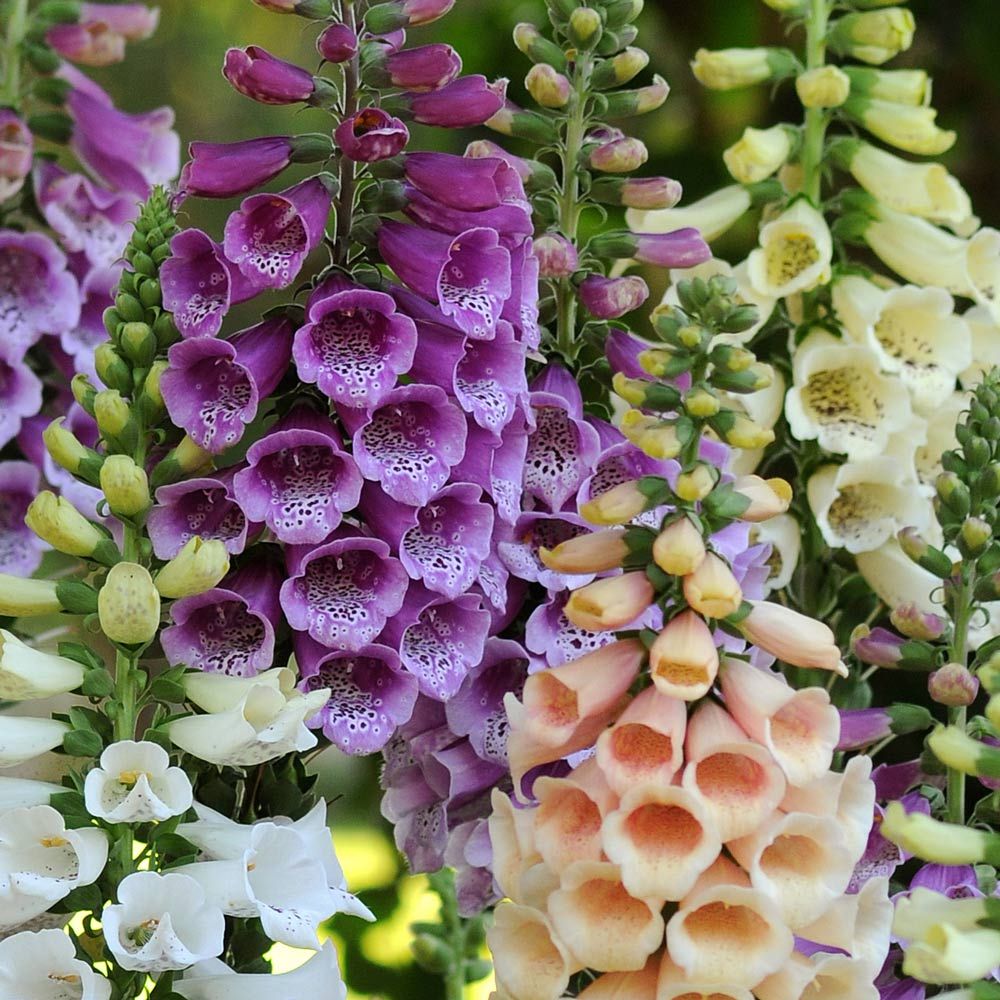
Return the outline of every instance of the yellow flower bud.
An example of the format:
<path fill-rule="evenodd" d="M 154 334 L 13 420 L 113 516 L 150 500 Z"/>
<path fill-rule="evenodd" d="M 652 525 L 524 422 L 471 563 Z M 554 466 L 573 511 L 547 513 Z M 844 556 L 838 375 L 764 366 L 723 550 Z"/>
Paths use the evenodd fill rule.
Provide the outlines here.
<path fill-rule="evenodd" d="M 80 470 L 80 465 L 89 455 L 88 449 L 77 439 L 73 433 L 62 426 L 65 418 L 59 417 L 52 421 L 43 432 L 43 440 L 47 451 L 57 464 L 71 473 L 75 474 Z"/>
<path fill-rule="evenodd" d="M 144 394 L 158 409 L 162 409 L 164 405 L 160 385 L 160 379 L 169 366 L 166 360 L 161 359 L 153 363 L 146 377 L 143 387 Z"/>
<path fill-rule="evenodd" d="M 625 524 L 645 511 L 649 506 L 646 496 L 640 491 L 637 480 L 620 484 L 593 500 L 580 506 L 580 515 L 590 523 L 600 525 L 612 525 Z"/>
<path fill-rule="evenodd" d="M 98 595 L 98 611 L 101 627 L 106 636 L 113 641 L 130 645 L 148 642 L 156 636 L 160 620 L 160 596 L 147 569 L 140 565 L 128 562 L 119 562 L 111 569 Z"/>
<path fill-rule="evenodd" d="M 117 389 L 109 389 L 97 393 L 94 404 L 95 416 L 101 433 L 105 435 L 118 436 L 125 430 L 131 419 L 131 413 L 129 405 Z"/>
<path fill-rule="evenodd" d="M 0 572 L 0 615 L 14 618 L 52 614 L 60 612 L 63 606 L 56 595 L 57 582 L 50 580 L 23 578 Z"/>
<path fill-rule="evenodd" d="M 773 79 L 781 79 L 794 70 L 794 57 L 785 50 L 764 48 L 731 48 L 717 51 L 699 49 L 692 64 L 693 73 L 700 83 L 711 89 L 724 90 L 747 86 Z"/>
<path fill-rule="evenodd" d="M 721 404 L 718 398 L 709 390 L 702 388 L 695 388 L 686 393 L 683 400 L 685 409 L 691 416 L 702 418 L 713 416 L 719 412 Z"/>
<path fill-rule="evenodd" d="M 728 565 L 718 556 L 710 552 L 694 572 L 684 577 L 683 588 L 684 596 L 688 603 L 694 610 L 707 617 L 719 619 L 727 617 L 739 609 L 742 602 L 742 592 L 740 586 Z"/>
<path fill-rule="evenodd" d="M 846 101 L 850 92 L 851 81 L 845 72 L 838 67 L 831 65 L 826 65 L 809 70 L 798 76 L 795 82 L 796 91 L 804 108 L 829 108 L 838 107 Z"/>
<path fill-rule="evenodd" d="M 622 372 L 616 372 L 612 380 L 613 389 L 619 396 L 632 406 L 642 406 L 646 398 L 647 392 L 652 383 L 643 379 L 630 378 Z"/>
<path fill-rule="evenodd" d="M 194 537 L 187 542 L 177 555 L 160 570 L 156 577 L 156 587 L 161 595 L 168 598 L 180 598 L 202 593 L 216 586 L 229 570 L 229 556 L 222 541 L 216 540 L 205 541 L 199 537 Z"/>
<path fill-rule="evenodd" d="M 65 498 L 57 497 L 51 491 L 43 491 L 31 502 L 25 517 L 25 523 L 37 536 L 60 552 L 81 557 L 90 557 L 101 543 L 107 541 L 106 537 Z"/>
<path fill-rule="evenodd" d="M 528 92 L 537 103 L 543 107 L 554 109 L 561 108 L 568 104 L 572 91 L 572 87 L 568 78 L 547 64 L 540 63 L 531 67 L 525 79 L 525 86 Z"/>
<path fill-rule="evenodd" d="M 683 450 L 675 426 L 656 417 L 644 414 L 637 410 L 629 410 L 622 419 L 621 429 L 626 438 L 652 458 L 667 459 L 675 458 Z"/>
<path fill-rule="evenodd" d="M 732 426 L 723 433 L 725 441 L 733 447 L 750 450 L 764 447 L 773 442 L 775 438 L 773 430 L 762 427 L 748 417 L 742 414 L 736 414 Z"/>
<path fill-rule="evenodd" d="M 678 497 L 689 502 L 696 502 L 705 498 L 714 487 L 716 480 L 712 470 L 706 464 L 698 464 L 693 469 L 678 476 L 675 491 Z"/>
<path fill-rule="evenodd" d="M 146 472 L 130 457 L 123 455 L 112 455 L 105 460 L 100 473 L 100 485 L 114 514 L 129 517 L 133 517 L 143 512 L 150 506 L 151 500 Z"/>
<path fill-rule="evenodd" d="M 842 68 L 850 80 L 852 94 L 858 94 L 866 97 L 889 102 L 913 106 L 922 106 L 930 103 L 931 93 L 931 82 L 927 72 L 918 69 L 876 70 L 868 67 L 846 66 Z"/>
<path fill-rule="evenodd" d="M 741 184 L 749 184 L 762 181 L 777 171 L 788 158 L 792 150 L 792 133 L 785 125 L 776 125 L 767 129 L 746 128 L 740 140 L 724 151 L 723 156 L 724 162 L 732 177 Z"/>
<path fill-rule="evenodd" d="M 599 41 L 603 26 L 601 15 L 598 10 L 588 7 L 579 7 L 571 12 L 568 24 L 568 33 L 571 41 L 577 48 L 589 49 Z"/>
<path fill-rule="evenodd" d="M 212 468 L 212 455 L 196 444 L 189 436 L 185 436 L 173 451 L 171 457 L 176 461 L 183 472 L 190 476 Z"/>
<path fill-rule="evenodd" d="M 653 546 L 653 557 L 656 564 L 666 573 L 676 576 L 685 576 L 696 571 L 707 555 L 702 535 L 686 516 L 672 523 L 659 534 Z"/>
<path fill-rule="evenodd" d="M 915 29 L 915 20 L 911 11 L 897 7 L 891 7 L 885 9 L 850 13 L 833 22 L 829 36 L 829 42 L 835 51 L 874 65 L 880 65 L 911 46 Z"/>

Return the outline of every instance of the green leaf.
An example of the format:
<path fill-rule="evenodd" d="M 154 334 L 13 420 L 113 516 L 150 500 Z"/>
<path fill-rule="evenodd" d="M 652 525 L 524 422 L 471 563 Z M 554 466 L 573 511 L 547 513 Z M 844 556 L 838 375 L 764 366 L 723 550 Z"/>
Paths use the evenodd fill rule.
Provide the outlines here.
<path fill-rule="evenodd" d="M 102 659 L 88 647 L 80 643 L 74 642 L 60 642 L 58 646 L 58 654 L 63 657 L 74 661 L 90 669 L 105 669 L 105 665 Z"/>
<path fill-rule="evenodd" d="M 89 697 L 100 698 L 108 697 L 114 693 L 115 688 L 113 679 L 103 667 L 89 670 L 85 676 L 80 690 L 85 695 Z"/>
<path fill-rule="evenodd" d="M 100 736 L 92 730 L 73 730 L 65 734 L 63 741 L 63 748 L 70 756 L 95 758 L 99 756 L 104 748 L 104 744 Z"/>
<path fill-rule="evenodd" d="M 158 701 L 173 704 L 183 704 L 186 699 L 186 693 L 183 685 L 165 675 L 156 678 L 150 689 L 150 694 Z"/>

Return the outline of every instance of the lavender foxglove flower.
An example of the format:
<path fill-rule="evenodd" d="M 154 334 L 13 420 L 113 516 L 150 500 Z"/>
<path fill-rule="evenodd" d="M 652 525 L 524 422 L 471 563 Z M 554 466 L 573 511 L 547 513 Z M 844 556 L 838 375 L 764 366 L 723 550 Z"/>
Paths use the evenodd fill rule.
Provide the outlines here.
<path fill-rule="evenodd" d="M 64 64 L 58 75 L 71 84 L 65 107 L 75 122 L 71 144 L 76 156 L 110 186 L 146 199 L 152 185 L 166 183 L 174 177 L 179 169 L 180 147 L 178 135 L 170 129 L 174 121 L 173 111 L 166 107 L 140 114 L 128 114 L 115 108 L 108 94 L 73 67 Z"/>
<path fill-rule="evenodd" d="M 28 507 L 40 489 L 40 475 L 38 470 L 31 462 L 17 461 L 0 461 L 0 572 L 22 577 L 27 577 L 34 573 L 41 561 L 43 545 L 35 534 L 23 522 Z"/>
<path fill-rule="evenodd" d="M 261 47 L 251 45 L 244 49 L 232 48 L 227 50 L 222 73 L 237 92 L 260 103 L 276 105 L 283 105 L 309 101 L 316 89 L 316 84 L 312 75 L 301 67 L 276 57 Z"/>
<path fill-rule="evenodd" d="M 447 483 L 451 468 L 459 462 L 465 452 L 466 424 L 461 411 L 451 404 L 443 390 L 435 386 L 411 385 L 394 389 L 353 433 L 354 458 L 365 478 L 379 483 L 388 495 L 399 502 L 413 506 L 423 506 Z"/>
<path fill-rule="evenodd" d="M 308 551 L 281 588 L 281 606 L 292 629 L 309 633 L 314 640 L 330 648 L 355 651 L 375 641 L 385 626 L 387 620 L 402 608 L 408 582 L 407 573 L 399 561 L 391 557 L 389 545 L 376 538 L 345 537 Z"/>
<path fill-rule="evenodd" d="M 338 652 L 324 647 L 300 632 L 295 638 L 295 654 L 302 679 L 299 686 L 303 693 L 325 688 L 331 689 L 329 700 L 319 714 L 307 723 L 314 728 L 321 728 L 328 739 L 346 753 L 362 755 L 380 750 L 392 737 L 397 728 L 410 718 L 417 695 L 416 680 L 403 671 L 396 652 L 384 645 L 367 645 L 353 652 Z"/>
<path fill-rule="evenodd" d="M 77 23 L 56 24 L 45 33 L 45 42 L 63 58 L 78 64 L 93 67 L 102 67 L 123 61 L 126 53 L 126 39 L 100 21 L 82 21 Z"/>
<path fill-rule="evenodd" d="M 589 274 L 577 288 L 580 300 L 591 315 L 599 319 L 614 319 L 640 308 L 649 296 L 648 284 L 640 277 L 635 275 L 607 278 L 597 274 Z"/>
<path fill-rule="evenodd" d="M 637 447 L 621 437 L 620 432 L 615 431 L 618 442 L 607 445 L 602 451 L 591 472 L 581 484 L 576 497 L 577 507 L 598 497 L 619 485 L 647 475 L 662 475 L 669 469 L 675 476 L 680 467 L 675 463 L 666 463 L 649 457 Z"/>
<path fill-rule="evenodd" d="M 223 247 L 226 256 L 256 288 L 285 288 L 295 279 L 307 257 L 323 238 L 332 200 L 328 179 L 321 175 L 302 182 L 282 192 L 255 195 L 245 199 L 239 210 L 231 214 L 226 224 Z"/>
<path fill-rule="evenodd" d="M 404 283 L 419 294 L 438 302 L 442 313 L 453 320 L 467 335 L 476 339 L 492 339 L 504 304 L 511 295 L 511 253 L 502 246 L 497 231 L 481 228 L 471 229 L 455 237 L 387 220 L 379 230 L 379 247 L 384 259 Z"/>
<path fill-rule="evenodd" d="M 300 378 L 306 382 L 314 383 L 337 404 L 370 409 L 379 406 L 396 384 L 398 376 L 410 371 L 417 342 L 417 330 L 412 320 L 397 309 L 393 297 L 384 293 L 369 290 L 339 281 L 325 283 L 309 298 L 308 323 L 295 334 L 293 355 Z"/>
<path fill-rule="evenodd" d="M 530 512 L 522 515 L 513 527 L 497 538 L 498 555 L 511 574 L 527 582 L 538 583 L 550 591 L 558 591 L 576 588 L 592 581 L 594 574 L 563 574 L 547 568 L 539 558 L 539 548 L 551 549 L 562 542 L 586 533 L 590 530 L 585 522 L 578 515 L 569 513 L 551 514 L 540 512 Z"/>
<path fill-rule="evenodd" d="M 471 159 L 446 153 L 421 151 L 405 154 L 404 169 L 406 180 L 426 196 L 440 203 L 462 211 L 476 211 L 489 209 L 508 202 L 523 202 L 526 196 L 518 171 L 508 162 L 497 157 Z"/>
<path fill-rule="evenodd" d="M 0 313 L 3 317 L 3 340 L 0 346 L 0 355 L 9 361 L 20 360 L 26 350 L 45 333 L 58 334 L 73 328 L 79 320 L 79 293 L 76 280 L 68 270 L 66 257 L 47 236 L 41 233 L 25 233 L 8 229 L 0 231 Z"/>
<path fill-rule="evenodd" d="M 500 896 L 496 889 L 491 868 L 493 854 L 489 838 L 488 819 L 481 817 L 460 824 L 451 831 L 444 857 L 445 864 L 455 869 L 456 900 L 459 914 L 466 917 L 474 917 L 499 900 Z"/>
<path fill-rule="evenodd" d="M 63 332 L 60 336 L 60 346 L 72 360 L 74 372 L 81 372 L 88 375 L 96 385 L 97 377 L 94 359 L 94 349 L 109 338 L 103 320 L 103 314 L 113 304 L 122 268 L 120 264 L 115 266 L 96 266 L 88 269 L 79 284 L 81 298 L 79 319 L 74 328 Z"/>
<path fill-rule="evenodd" d="M 519 239 L 529 237 L 533 231 L 530 205 L 526 202 L 505 202 L 494 208 L 472 211 L 458 210 L 425 195 L 412 185 L 406 185 L 403 190 L 407 200 L 404 210 L 405 214 L 414 221 L 436 230 L 456 236 L 476 228 L 495 229 L 501 237 Z"/>
<path fill-rule="evenodd" d="M 638 355 L 653 346 L 638 339 L 622 329 L 614 328 L 609 333 L 605 341 L 605 351 L 607 359 L 613 372 L 621 373 L 630 378 L 644 378 L 649 377 L 639 363 Z"/>
<path fill-rule="evenodd" d="M 334 132 L 334 139 L 338 147 L 348 159 L 359 162 L 374 162 L 395 156 L 405 147 L 409 139 L 409 132 L 404 123 L 379 108 L 369 106 L 343 119 Z"/>
<path fill-rule="evenodd" d="M 255 418 L 260 403 L 280 382 L 289 364 L 294 327 L 287 317 L 275 316 L 224 341 L 204 337 L 180 342 L 172 346 L 168 354 L 170 366 L 161 379 L 161 392 L 172 421 L 184 429 L 199 446 L 213 453 L 219 453 L 240 440 L 248 424 Z"/>
<path fill-rule="evenodd" d="M 491 83 L 482 75 L 473 75 L 459 78 L 436 90 L 422 93 L 412 93 L 405 95 L 405 101 L 409 112 L 417 123 L 449 128 L 466 128 L 482 125 L 504 106 L 507 81 L 502 79 Z"/>
<path fill-rule="evenodd" d="M 162 631 L 160 638 L 166 658 L 173 665 L 182 664 L 195 669 L 237 677 L 252 677 L 270 668 L 273 662 L 275 633 L 281 621 L 279 591 L 284 575 L 282 567 L 274 559 L 264 558 L 249 562 L 225 578 L 219 586 L 200 594 L 174 601 L 170 611 L 173 624 Z"/>
<path fill-rule="evenodd" d="M 20 191 L 26 178 L 31 171 L 34 151 L 34 140 L 30 130 L 22 119 L 10 109 L 0 109 L 0 203 L 4 202 Z"/>
<path fill-rule="evenodd" d="M 17 361 L 8 363 L 0 353 L 0 449 L 18 435 L 23 420 L 38 413 L 42 405 L 42 383 L 26 364 Z"/>
<path fill-rule="evenodd" d="M 461 71 L 462 61 L 459 55 L 451 45 L 436 43 L 392 52 L 380 45 L 372 47 L 366 71 L 379 86 L 390 86 L 416 92 L 436 90 L 453 81 Z"/>
<path fill-rule="evenodd" d="M 156 504 L 147 515 L 147 527 L 155 555 L 162 560 L 172 559 L 193 538 L 222 541 L 228 552 L 234 555 L 241 553 L 245 548 L 249 527 L 248 519 L 235 499 L 231 474 L 220 473 L 211 477 L 191 479 L 158 488 L 156 495 Z"/>
<path fill-rule="evenodd" d="M 224 318 L 231 305 L 252 298 L 260 288 L 243 276 L 242 272 L 226 258 L 223 248 L 201 230 L 189 229 L 178 234 L 171 241 L 171 256 L 162 265 L 160 271 L 164 307 L 173 313 L 175 324 L 183 337 L 213 337 L 219 332 Z"/>
<path fill-rule="evenodd" d="M 189 159 L 181 172 L 179 191 L 181 195 L 217 198 L 224 198 L 242 194 L 269 181 L 283 172 L 310 141 L 314 144 L 316 137 L 269 136 L 231 143 L 194 142 L 188 147 Z M 332 142 L 327 146 L 332 152 Z"/>
<path fill-rule="evenodd" d="M 511 248 L 511 292 L 502 308 L 501 317 L 511 323 L 519 333 L 521 341 L 528 350 L 535 350 L 539 347 L 541 334 L 538 319 L 538 303 L 540 266 L 530 239 L 525 239 Z"/>
<path fill-rule="evenodd" d="M 342 450 L 340 432 L 327 418 L 307 407 L 298 407 L 247 450 L 247 468 L 235 473 L 234 490 L 237 501 L 248 516 L 267 525 L 281 542 L 294 545 L 317 544 L 328 538 L 340 525 L 344 514 L 357 506 L 362 486 L 362 477 L 352 457 Z"/>

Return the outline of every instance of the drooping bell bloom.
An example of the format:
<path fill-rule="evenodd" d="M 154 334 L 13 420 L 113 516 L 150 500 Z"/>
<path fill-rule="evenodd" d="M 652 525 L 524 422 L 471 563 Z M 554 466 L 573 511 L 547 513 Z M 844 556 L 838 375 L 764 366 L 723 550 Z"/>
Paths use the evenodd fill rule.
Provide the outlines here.
<path fill-rule="evenodd" d="M 230 48 L 226 54 L 222 73 L 237 92 L 260 103 L 275 105 L 283 105 L 309 101 L 316 89 L 316 82 L 309 72 L 294 64 L 278 58 L 259 46 L 249 46 L 244 49 Z"/>
<path fill-rule="evenodd" d="M 525 195 L 521 179 L 515 168 L 499 157 L 472 159 L 439 152 L 420 151 L 407 154 L 404 160 L 405 179 L 427 197 L 461 211 L 478 211 L 494 208 L 503 203 L 524 201 Z"/>
<path fill-rule="evenodd" d="M 525 239 L 531 236 L 533 229 L 530 204 L 525 200 L 500 202 L 496 207 L 472 211 L 457 209 L 428 196 L 412 185 L 404 185 L 405 202 L 404 213 L 418 224 L 424 224 L 435 230 L 456 236 L 475 228 L 495 229 L 504 240 Z"/>
<path fill-rule="evenodd" d="M 364 645 L 352 653 L 325 648 L 301 633 L 296 636 L 296 657 L 302 676 L 300 687 L 305 693 L 324 688 L 329 692 L 325 703 L 309 721 L 310 726 L 322 729 L 328 739 L 346 753 L 363 755 L 378 751 L 386 745 L 398 727 L 410 719 L 418 693 L 416 679 L 404 671 L 395 650 L 383 645 Z"/>
<path fill-rule="evenodd" d="M 109 29 L 121 35 L 128 41 L 140 41 L 151 37 L 159 23 L 159 8 L 149 8 L 145 3 L 116 3 L 86 2 L 81 3 L 81 19 L 85 22 L 100 21 L 107 25 Z"/>
<path fill-rule="evenodd" d="M 0 203 L 12 197 L 20 190 L 26 177 L 31 173 L 34 149 L 34 143 L 32 134 L 22 119 L 10 109 L 0 109 Z"/>
<path fill-rule="evenodd" d="M 195 142 L 189 145 L 189 159 L 182 171 L 179 184 L 179 192 L 185 196 L 224 198 L 242 194 L 278 176 L 295 159 L 305 137 L 270 136 L 231 143 L 217 143 Z M 332 152 L 332 142 L 327 146 Z"/>
<path fill-rule="evenodd" d="M 589 274 L 577 288 L 580 300 L 591 315 L 599 319 L 612 319 L 620 317 L 639 308 L 649 296 L 649 288 L 645 281 L 637 275 L 627 275 L 619 277 L 607 278 L 597 274 Z"/>
<path fill-rule="evenodd" d="M 172 345 L 169 354 L 170 366 L 161 379 L 161 389 L 165 404 L 173 422 L 184 429 L 199 446 L 212 453 L 219 453 L 237 442 L 256 415 L 259 405 L 281 381 L 290 360 L 293 332 L 292 322 L 284 316 L 276 316 L 238 334 L 227 342 L 203 336 Z"/>
<path fill-rule="evenodd" d="M 446 44 L 436 43 L 391 52 L 381 48 L 375 49 L 371 63 L 367 68 L 382 85 L 395 87 L 414 92 L 434 91 L 450 83 L 458 76 L 462 66 L 462 60 L 454 48 Z"/>
<path fill-rule="evenodd" d="M 773 602 L 753 601 L 751 612 L 741 622 L 739 627 L 748 641 L 785 662 L 796 666 L 820 668 L 846 676 L 847 672 L 841 660 L 840 649 L 836 646 L 832 631 L 823 623 Z"/>
<path fill-rule="evenodd" d="M 101 754 L 99 765 L 87 773 L 84 792 L 87 811 L 93 816 L 109 823 L 132 823 L 160 821 L 184 814 L 192 805 L 192 785 L 182 768 L 170 766 L 167 751 L 155 743 L 124 740 L 110 745 Z"/>
<path fill-rule="evenodd" d="M 337 404 L 350 407 L 372 409 L 378 406 L 396 385 L 398 377 L 411 369 L 417 344 L 417 329 L 412 319 L 399 310 L 391 295 L 342 283 L 328 288 L 326 282 L 311 296 L 306 324 L 296 332 L 292 355 L 302 381 L 314 383 Z"/>
<path fill-rule="evenodd" d="M 562 996 L 569 983 L 570 972 L 573 967 L 566 947 L 555 933 L 552 925 L 543 912 L 530 907 L 504 901 L 496 910 L 493 924 L 487 934 L 487 940 L 494 959 L 498 985 L 510 997 L 556 998 Z"/>
<path fill-rule="evenodd" d="M 625 627 L 641 615 L 651 604 L 655 595 L 654 589 L 644 572 L 635 571 L 601 579 L 573 592 L 564 608 L 564 615 L 573 623 L 582 628 L 593 631 L 612 631 Z"/>
<path fill-rule="evenodd" d="M 226 256 L 255 288 L 285 288 L 295 279 L 307 257 L 323 239 L 332 199 L 328 179 L 323 175 L 306 180 L 278 194 L 258 194 L 245 199 L 239 209 L 230 216 L 226 224 L 223 247 Z"/>
<path fill-rule="evenodd" d="M 223 541 L 228 552 L 235 555 L 243 551 L 246 544 L 249 526 L 247 518 L 235 499 L 231 477 L 221 474 L 216 477 L 196 478 L 162 487 L 156 493 L 156 504 L 150 511 L 147 518 L 148 531 L 157 559 L 171 560 L 193 537 Z"/>
<path fill-rule="evenodd" d="M 712 632 L 704 620 L 689 608 L 676 616 L 660 631 L 650 650 L 650 668 L 654 684 L 664 694 L 690 701 L 704 696 L 713 686 L 719 667 L 719 655 Z"/>
<path fill-rule="evenodd" d="M 502 79 L 491 83 L 482 75 L 472 75 L 459 78 L 433 91 L 407 94 L 405 98 L 408 111 L 418 123 L 449 128 L 466 128 L 482 125 L 503 107 L 505 98 L 507 81 Z"/>
<path fill-rule="evenodd" d="M 462 357 L 458 360 L 449 388 L 462 408 L 481 428 L 500 435 L 516 416 L 518 405 L 527 389 L 524 367 L 524 347 L 514 341 L 514 330 L 506 320 L 499 320 L 496 335 L 492 341 L 467 340 Z"/>
<path fill-rule="evenodd" d="M 409 131 L 402 121 L 375 107 L 368 107 L 344 118 L 334 131 L 334 139 L 337 146 L 348 159 L 358 162 L 368 163 L 380 161 L 395 156 L 403 150 L 409 140 Z"/>
<path fill-rule="evenodd" d="M 24 524 L 24 517 L 31 502 L 38 493 L 40 486 L 40 476 L 37 468 L 29 462 L 15 461 L 0 462 L 0 573 L 28 577 L 37 569 L 42 557 L 43 542 Z"/>
<path fill-rule="evenodd" d="M 23 931 L 4 938 L 0 943 L 0 995 L 31 997 L 52 996 L 53 983 L 58 990 L 65 984 L 79 1000 L 110 1000 L 112 985 L 87 963 L 77 958 L 74 943 L 64 931 L 53 928 L 36 931 Z"/>

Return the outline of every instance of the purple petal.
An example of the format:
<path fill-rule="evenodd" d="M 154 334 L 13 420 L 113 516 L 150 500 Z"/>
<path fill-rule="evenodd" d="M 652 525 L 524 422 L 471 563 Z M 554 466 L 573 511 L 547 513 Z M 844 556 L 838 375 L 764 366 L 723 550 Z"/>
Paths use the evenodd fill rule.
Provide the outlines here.
<path fill-rule="evenodd" d="M 42 383 L 28 366 L 18 361 L 8 363 L 0 354 L 0 449 L 18 435 L 23 419 L 38 413 L 42 405 Z"/>
<path fill-rule="evenodd" d="M 541 547 L 551 549 L 562 542 L 588 532 L 592 529 L 581 518 L 574 514 L 526 513 L 519 519 L 506 540 L 497 541 L 497 548 L 500 559 L 513 575 L 529 582 L 537 582 L 552 592 L 582 586 L 594 579 L 594 574 L 561 574 L 549 569 L 542 564 L 537 554 Z"/>
<path fill-rule="evenodd" d="M 243 511 L 234 498 L 231 485 L 219 477 L 193 479 L 162 487 L 156 493 L 156 504 L 148 515 L 147 526 L 155 554 L 159 559 L 170 560 L 193 537 L 223 541 L 228 552 L 238 555 L 245 548 L 248 531 L 248 521 Z"/>
<path fill-rule="evenodd" d="M 43 545 L 37 537 L 23 522 L 27 508 L 38 492 L 40 485 L 40 475 L 36 467 L 29 462 L 17 461 L 0 461 L 0 572 L 26 577 L 35 572 L 41 562 Z"/>
<path fill-rule="evenodd" d="M 471 414 L 480 426 L 498 434 L 511 420 L 518 400 L 527 388 L 524 373 L 525 358 L 523 348 L 513 341 L 513 328 L 502 319 L 498 324 L 497 335 L 493 341 L 468 341 L 462 358 L 458 363 L 454 378 L 454 393 L 462 409 Z"/>

